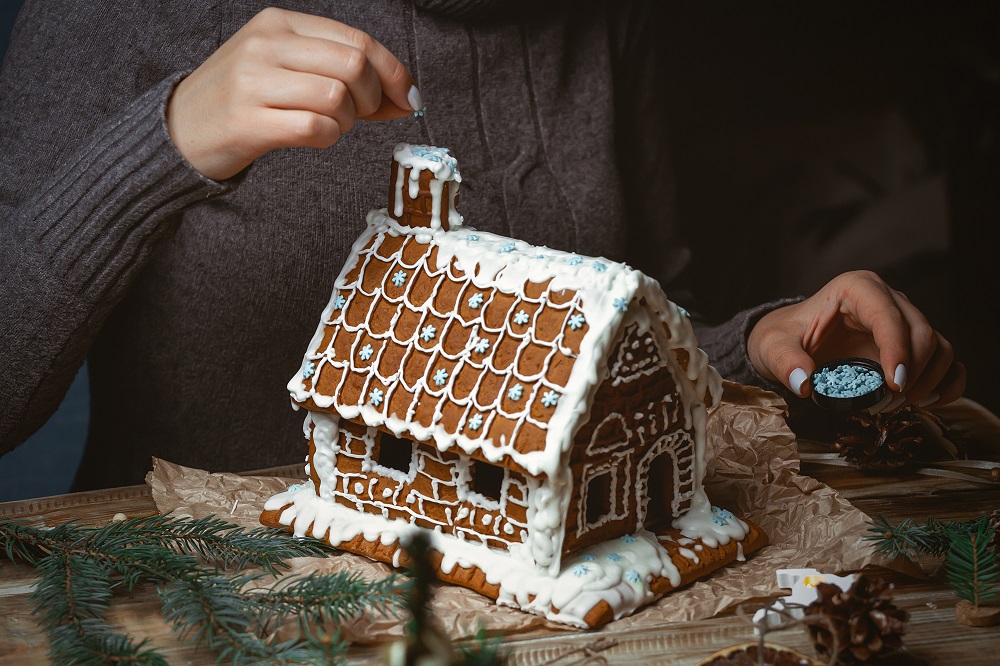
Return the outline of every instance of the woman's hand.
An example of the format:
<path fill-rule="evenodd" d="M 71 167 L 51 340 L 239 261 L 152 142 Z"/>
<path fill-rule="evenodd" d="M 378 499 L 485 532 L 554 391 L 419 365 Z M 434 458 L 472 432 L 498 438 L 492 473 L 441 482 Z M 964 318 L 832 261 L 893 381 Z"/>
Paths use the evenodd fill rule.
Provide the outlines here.
<path fill-rule="evenodd" d="M 955 360 L 953 347 L 943 336 L 932 328 L 924 316 L 902 293 L 891 288 L 877 275 L 869 271 L 854 271 L 837 276 L 806 301 L 773 310 L 758 321 L 748 337 L 748 354 L 755 368 L 765 377 L 782 383 L 799 396 L 808 396 L 811 390 L 808 378 L 818 365 L 843 357 L 860 356 L 879 361 L 884 369 L 893 400 L 875 407 L 887 411 L 909 403 L 923 406 L 951 402 L 962 395 L 966 381 L 965 367 Z"/>
<path fill-rule="evenodd" d="M 264 153 L 282 147 L 330 147 L 359 120 L 402 117 L 423 106 L 418 91 L 404 65 L 382 45 L 365 33 L 331 19 L 268 7 L 254 17 L 176 87 L 167 108 L 168 132 L 180 152 L 189 163 L 207 177 L 222 180 L 235 175 Z"/>

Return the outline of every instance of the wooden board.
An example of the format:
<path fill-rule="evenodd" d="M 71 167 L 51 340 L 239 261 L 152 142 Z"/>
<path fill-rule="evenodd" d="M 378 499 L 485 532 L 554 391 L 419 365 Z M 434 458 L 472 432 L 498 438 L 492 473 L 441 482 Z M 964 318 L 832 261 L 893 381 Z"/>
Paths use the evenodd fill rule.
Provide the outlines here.
<path fill-rule="evenodd" d="M 512 653 L 511 664 L 562 666 L 602 663 L 646 665 L 660 663 L 692 665 L 715 650 L 752 639 L 752 627 L 731 613 L 716 618 L 627 630 L 605 630 L 590 632 L 537 632 L 505 640 Z M 895 521 L 904 517 L 969 518 L 1000 506 L 1000 484 L 974 484 L 964 481 L 917 475 L 886 476 L 867 475 L 852 468 L 803 463 L 803 471 L 835 487 L 869 515 L 883 513 Z M 954 619 L 955 598 L 939 569 L 923 580 L 875 568 L 896 584 L 895 602 L 912 613 L 905 641 L 908 652 L 890 663 L 987 665 L 996 663 L 996 652 L 1000 644 L 1000 627 L 977 629 L 957 624 Z M 156 509 L 145 485 L 0 504 L 0 518 L 23 518 L 39 524 L 54 525 L 70 519 L 103 522 L 120 512 L 130 516 L 152 514 Z M 33 588 L 34 569 L 2 562 L 0 572 L 0 666 L 47 664 L 47 639 L 32 618 L 28 596 Z M 158 600 L 152 587 L 141 587 L 130 595 L 120 593 L 112 607 L 109 622 L 139 638 L 148 637 L 154 645 L 163 650 L 171 664 L 215 664 L 214 655 L 193 650 L 177 641 L 160 618 Z M 812 655 L 811 645 L 804 631 L 794 628 L 771 634 L 768 639 Z M 351 663 L 380 664 L 380 647 L 353 647 L 350 653 Z M 263 473 L 289 474 L 287 468 Z"/>

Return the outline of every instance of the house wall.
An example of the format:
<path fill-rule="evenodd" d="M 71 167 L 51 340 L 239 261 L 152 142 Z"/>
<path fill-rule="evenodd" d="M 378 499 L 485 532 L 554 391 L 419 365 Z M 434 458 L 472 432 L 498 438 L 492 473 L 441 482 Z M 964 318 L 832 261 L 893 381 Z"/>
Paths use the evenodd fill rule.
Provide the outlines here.
<path fill-rule="evenodd" d="M 639 333 L 635 325 L 627 328 L 608 361 L 608 375 L 596 392 L 589 420 L 576 435 L 570 456 L 574 486 L 567 515 L 563 553 L 573 552 L 592 544 L 666 522 L 688 509 L 693 488 L 694 439 L 684 427 L 683 410 L 674 380 L 652 336 Z M 588 502 L 601 507 L 602 496 L 609 511 L 598 517 L 592 512 L 588 515 Z M 662 454 L 664 465 L 654 463 Z"/>
<path fill-rule="evenodd" d="M 320 496 L 356 510 L 403 521 L 428 529 L 436 529 L 464 540 L 483 542 L 494 549 L 508 550 L 510 545 L 521 543 L 527 538 L 527 499 L 532 481 L 513 470 L 504 470 L 499 502 L 474 492 L 474 462 L 466 456 L 438 451 L 435 447 L 391 438 L 381 430 L 341 420 L 337 429 L 313 427 L 310 434 L 310 470 Z M 404 471 L 383 467 L 377 463 L 382 445 L 409 446 L 410 469 Z M 339 417 L 317 411 L 311 418 L 320 425 Z M 332 441 L 323 441 L 327 432 L 332 433 Z"/>

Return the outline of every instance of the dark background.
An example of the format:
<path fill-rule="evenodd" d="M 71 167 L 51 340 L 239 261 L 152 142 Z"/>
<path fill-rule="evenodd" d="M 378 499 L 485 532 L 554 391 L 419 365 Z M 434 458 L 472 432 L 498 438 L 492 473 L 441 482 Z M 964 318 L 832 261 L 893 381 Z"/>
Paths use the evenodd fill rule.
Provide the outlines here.
<path fill-rule="evenodd" d="M 998 327 L 1000 316 L 997 227 L 1000 222 L 1000 2 L 929 3 L 663 2 L 658 15 L 667 54 L 665 85 L 671 100 L 663 111 L 671 133 L 678 210 L 695 253 L 690 278 L 705 315 L 720 320 L 743 308 L 780 296 L 810 293 L 838 273 L 859 267 L 875 270 L 893 286 L 905 292 L 952 343 L 969 370 L 967 397 L 1000 413 Z M 86 367 L 57 413 L 29 442 L 0 459 L 0 501 L 67 492 L 78 462 L 87 423 Z M 5 51 L 8 33 L 22 1 L 0 0 L 0 55 Z M 708 291 L 698 284 L 722 285 Z"/>

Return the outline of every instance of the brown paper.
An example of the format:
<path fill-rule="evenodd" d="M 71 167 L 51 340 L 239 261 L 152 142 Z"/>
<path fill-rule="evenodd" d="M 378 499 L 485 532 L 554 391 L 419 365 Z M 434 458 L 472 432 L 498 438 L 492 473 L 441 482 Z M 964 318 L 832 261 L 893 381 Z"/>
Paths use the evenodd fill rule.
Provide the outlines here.
<path fill-rule="evenodd" d="M 709 618 L 741 602 L 783 593 L 776 587 L 775 572 L 781 568 L 813 567 L 830 574 L 857 571 L 872 561 L 873 550 L 865 540 L 868 517 L 824 483 L 800 474 L 797 442 L 784 417 L 787 404 L 776 394 L 726 382 L 722 403 L 711 412 L 707 425 L 708 459 L 705 487 L 711 502 L 752 520 L 769 535 L 771 545 L 762 550 L 656 602 L 633 615 L 605 625 L 611 630 Z M 299 479 L 214 474 L 157 460 L 147 477 L 157 509 L 199 517 L 215 514 L 236 524 L 256 528 L 263 502 Z M 443 584 L 436 586 L 431 609 L 447 635 L 454 640 L 468 639 L 483 625 L 491 634 L 575 630 L 527 613 L 494 605 L 494 601 L 464 588 Z M 350 553 L 340 553 L 325 559 L 303 558 L 293 559 L 291 573 L 349 570 L 374 579 L 390 571 L 387 566 Z M 342 629 L 349 640 L 370 642 L 389 639 L 403 635 L 402 619 L 362 617 Z"/>

